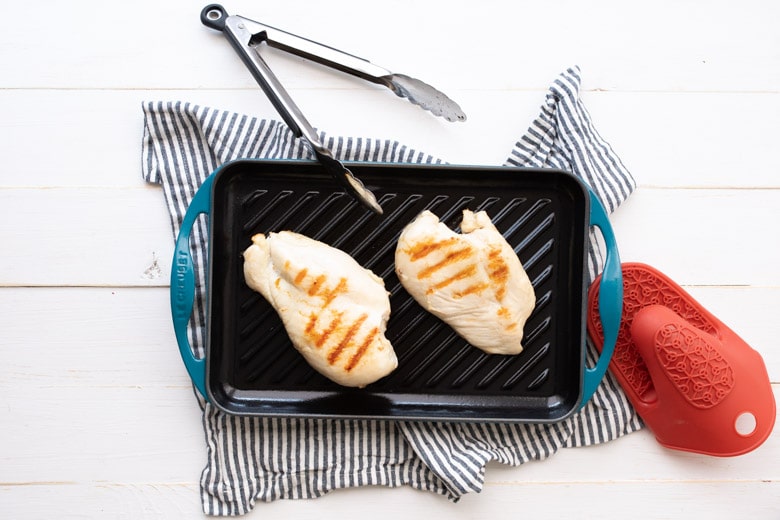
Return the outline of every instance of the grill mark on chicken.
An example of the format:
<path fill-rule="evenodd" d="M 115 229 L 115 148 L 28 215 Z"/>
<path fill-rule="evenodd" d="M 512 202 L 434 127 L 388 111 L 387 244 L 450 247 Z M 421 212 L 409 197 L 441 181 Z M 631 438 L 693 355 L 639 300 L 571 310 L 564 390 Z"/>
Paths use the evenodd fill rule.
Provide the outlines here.
<path fill-rule="evenodd" d="M 500 318 L 505 319 L 511 319 L 511 314 L 508 308 L 502 306 L 497 310 L 497 314 Z M 511 322 L 504 327 L 505 331 L 510 331 L 514 330 L 517 326 L 517 322 Z"/>
<path fill-rule="evenodd" d="M 473 253 L 473 249 L 470 247 L 465 247 L 449 253 L 440 261 L 420 271 L 417 276 L 418 279 L 423 279 L 432 276 L 437 271 L 445 267 L 469 258 Z"/>
<path fill-rule="evenodd" d="M 344 350 L 351 344 L 352 340 L 362 325 L 369 316 L 366 314 L 362 314 L 359 318 L 358 317 L 346 331 L 341 341 L 330 351 L 327 359 L 329 364 L 334 365 Z"/>
<path fill-rule="evenodd" d="M 332 289 L 324 291 L 323 297 L 324 301 L 322 307 L 324 309 L 340 294 L 347 293 L 347 278 L 342 277 L 337 285 Z"/>
<path fill-rule="evenodd" d="M 305 328 L 304 331 L 307 336 L 313 336 L 312 332 L 319 318 L 318 314 L 312 312 L 309 317 L 309 319 Z"/>
<path fill-rule="evenodd" d="M 490 287 L 489 284 L 483 282 L 481 283 L 474 284 L 461 291 L 455 292 L 452 296 L 456 298 L 461 298 L 468 295 L 473 294 L 479 294 Z"/>
<path fill-rule="evenodd" d="M 349 361 L 345 368 L 347 372 L 351 371 L 357 364 L 370 347 L 376 337 L 379 333 L 379 328 L 374 327 L 366 338 Z"/>
<path fill-rule="evenodd" d="M 321 287 L 323 287 L 328 277 L 324 274 L 320 274 L 314 281 L 309 288 L 308 293 L 309 296 L 313 296 L 317 295 Z"/>
<path fill-rule="evenodd" d="M 314 334 L 315 344 L 316 348 L 321 348 L 327 341 L 332 334 L 339 329 L 342 319 L 342 313 L 338 313 L 333 320 L 329 323 L 328 327 L 319 334 Z"/>
<path fill-rule="evenodd" d="M 307 272 L 307 268 L 302 268 L 298 273 L 294 279 L 294 284 L 299 287 L 306 276 Z"/>
<path fill-rule="evenodd" d="M 443 288 L 457 281 L 465 279 L 475 275 L 477 271 L 477 264 L 470 264 L 465 268 L 459 271 L 452 276 L 433 285 L 427 290 L 427 294 L 431 294 L 438 290 Z"/>
<path fill-rule="evenodd" d="M 445 248 L 457 242 L 457 238 L 452 237 L 438 242 L 432 240 L 423 242 L 418 242 L 407 251 L 411 261 L 416 261 L 440 249 Z"/>
<path fill-rule="evenodd" d="M 314 331 L 321 314 L 314 312 L 309 315 L 309 320 L 304 330 L 307 336 L 314 341 L 315 345 L 319 348 L 326 342 L 328 338 L 340 324 L 343 313 L 338 313 L 326 330 L 319 334 Z M 347 279 L 342 277 L 334 288 L 330 289 L 325 288 L 322 292 L 323 302 L 319 310 L 324 311 L 337 296 L 347 291 Z M 308 292 L 311 294 L 312 288 L 316 291 L 320 285 L 316 282 L 325 277 L 322 275 L 316 280 Z M 304 277 L 299 274 L 296 279 Z"/>
<path fill-rule="evenodd" d="M 501 252 L 500 249 L 493 249 L 488 255 L 488 275 L 496 288 L 495 293 L 497 299 L 501 301 L 505 295 L 506 291 L 506 286 L 509 275 L 509 268 L 501 256 Z"/>

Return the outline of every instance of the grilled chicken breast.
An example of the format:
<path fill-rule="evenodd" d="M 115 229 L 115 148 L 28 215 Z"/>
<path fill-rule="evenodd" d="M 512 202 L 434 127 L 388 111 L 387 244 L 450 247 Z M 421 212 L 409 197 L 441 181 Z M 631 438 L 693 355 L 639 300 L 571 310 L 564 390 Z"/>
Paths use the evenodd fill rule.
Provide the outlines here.
<path fill-rule="evenodd" d="M 484 211 L 476 213 L 464 209 L 461 226 L 462 234 L 456 233 L 439 220 L 437 216 L 426 210 L 404 228 L 398 242 L 395 254 L 396 271 L 403 286 L 421 306 L 444 321 L 472 345 L 489 353 L 518 354 L 522 349 L 523 328 L 535 305 L 535 294 L 530 281 L 513 249 L 498 231 Z"/>
<path fill-rule="evenodd" d="M 279 233 L 259 234 L 252 237 L 252 244 L 244 253 L 244 276 L 249 287 L 261 293 L 278 313 L 293 344 L 311 366 L 326 377 L 344 386 L 363 387 L 387 375 L 397 367 L 396 354 L 384 334 L 390 313 L 389 297 L 382 279 L 358 264 L 352 257 L 340 250 L 299 234 L 284 231 Z"/>

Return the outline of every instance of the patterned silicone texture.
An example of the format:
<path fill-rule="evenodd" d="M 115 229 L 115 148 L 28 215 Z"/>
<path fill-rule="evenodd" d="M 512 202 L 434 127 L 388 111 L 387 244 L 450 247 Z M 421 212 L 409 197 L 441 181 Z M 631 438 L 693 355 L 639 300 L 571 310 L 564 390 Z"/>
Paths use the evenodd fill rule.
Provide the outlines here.
<path fill-rule="evenodd" d="M 643 308 L 652 305 L 663 305 L 672 310 L 695 327 L 710 334 L 716 334 L 715 325 L 698 311 L 662 279 L 642 267 L 623 263 L 623 281 L 624 293 L 623 316 L 612 360 L 613 368 L 622 374 L 637 396 L 644 401 L 652 400 L 654 389 L 651 377 L 646 364 L 634 346 L 630 331 L 635 315 Z M 600 321 L 591 322 L 593 332 L 598 338 L 600 343 L 603 339 L 603 332 Z"/>
<path fill-rule="evenodd" d="M 683 397 L 693 406 L 704 409 L 718 405 L 734 388 L 734 376 L 732 368 L 720 353 L 714 337 L 707 337 L 684 325 L 677 323 L 668 323 L 656 333 L 655 352 L 660 364 Z"/>

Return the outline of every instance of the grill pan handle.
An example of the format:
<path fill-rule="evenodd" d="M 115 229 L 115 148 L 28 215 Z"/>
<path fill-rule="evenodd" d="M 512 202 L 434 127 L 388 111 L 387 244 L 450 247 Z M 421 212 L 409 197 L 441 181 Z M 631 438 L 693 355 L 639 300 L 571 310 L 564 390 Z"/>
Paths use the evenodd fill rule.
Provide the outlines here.
<path fill-rule="evenodd" d="M 605 242 L 607 254 L 599 288 L 599 316 L 602 324 L 604 335 L 604 343 L 599 359 L 594 367 L 585 369 L 581 407 L 585 405 L 593 395 L 605 374 L 611 359 L 617 339 L 622 316 L 623 300 L 623 286 L 621 265 L 614 233 L 605 210 L 597 196 L 592 190 L 588 188 L 590 196 L 590 225 L 599 229 Z"/>
<path fill-rule="evenodd" d="M 185 214 L 177 237 L 172 265 L 170 289 L 170 300 L 174 329 L 180 353 L 185 366 L 194 385 L 204 398 L 208 401 L 208 395 L 206 389 L 206 358 L 196 358 L 189 341 L 187 330 L 195 299 L 195 278 L 192 255 L 190 249 L 190 238 L 195 223 L 199 214 L 209 214 L 211 203 L 211 189 L 214 175 L 212 174 L 204 182 L 194 196 Z"/>

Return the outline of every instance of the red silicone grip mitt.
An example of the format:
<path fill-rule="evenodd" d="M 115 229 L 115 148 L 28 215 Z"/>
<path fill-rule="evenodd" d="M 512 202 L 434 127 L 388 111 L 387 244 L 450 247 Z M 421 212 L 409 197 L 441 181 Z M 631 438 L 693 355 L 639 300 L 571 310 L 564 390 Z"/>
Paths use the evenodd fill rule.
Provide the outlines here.
<path fill-rule="evenodd" d="M 718 456 L 737 456 L 755 449 L 769 437 L 775 423 L 776 406 L 766 367 L 760 355 L 672 280 L 652 267 L 637 263 L 623 263 L 622 267 L 624 288 L 623 316 L 610 368 L 621 384 L 634 407 L 661 444 L 669 448 Z M 587 330 L 596 347 L 601 350 L 603 336 L 597 311 L 599 279 L 589 289 Z"/>

